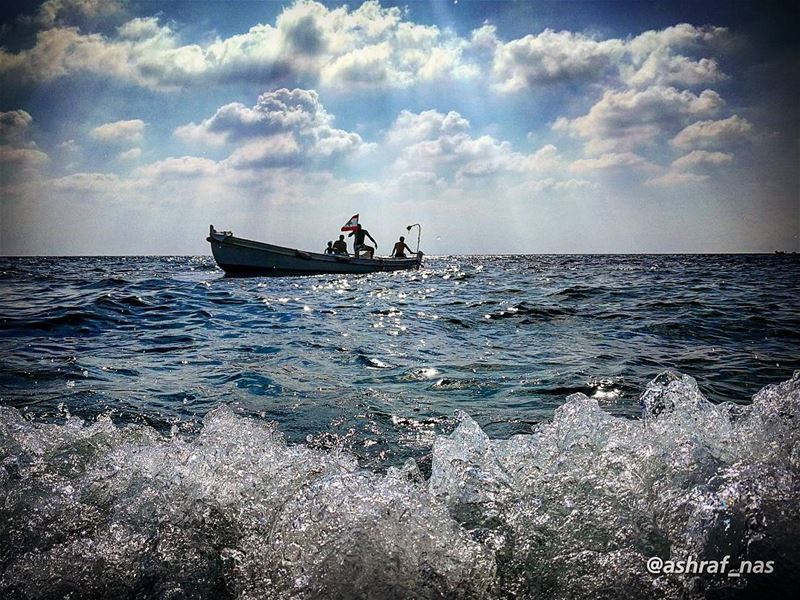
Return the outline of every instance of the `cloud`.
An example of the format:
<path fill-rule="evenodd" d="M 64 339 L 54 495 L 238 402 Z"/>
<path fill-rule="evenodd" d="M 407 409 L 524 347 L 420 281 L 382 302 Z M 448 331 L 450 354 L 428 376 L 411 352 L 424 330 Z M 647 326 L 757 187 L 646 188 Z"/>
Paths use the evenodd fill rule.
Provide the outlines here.
<path fill-rule="evenodd" d="M 0 146 L 0 164 L 7 165 L 13 165 L 26 168 L 38 166 L 48 161 L 49 158 L 47 154 L 39 150 L 31 148 L 18 148 L 5 145 Z"/>
<path fill-rule="evenodd" d="M 729 163 L 733 160 L 733 154 L 720 152 L 711 152 L 700 150 L 693 150 L 692 152 L 680 157 L 672 162 L 672 168 L 680 170 L 690 170 L 697 167 L 705 165 L 721 165 Z"/>
<path fill-rule="evenodd" d="M 629 62 L 620 66 L 621 80 L 634 87 L 647 87 L 653 85 L 696 86 L 728 79 L 726 75 L 720 71 L 717 60 L 712 57 L 693 58 L 679 52 L 690 52 L 712 46 L 727 35 L 727 28 L 709 26 L 697 27 L 684 23 L 658 30 L 643 32 L 628 42 Z"/>
<path fill-rule="evenodd" d="M 172 90 L 211 83 L 242 82 L 272 84 L 290 81 L 316 83 L 346 89 L 357 87 L 403 87 L 419 81 L 448 80 L 473 76 L 478 70 L 460 60 L 466 42 L 453 33 L 405 20 L 406 12 L 396 7 L 381 7 L 377 1 L 368 1 L 352 11 L 346 6 L 330 9 L 317 2 L 298 0 L 279 15 L 274 24 L 258 24 L 246 32 L 205 44 L 183 44 L 175 31 L 154 17 L 139 17 L 121 25 L 114 36 L 89 33 L 61 24 L 38 33 L 33 46 L 17 52 L 0 49 L 0 74 L 15 84 L 42 82 L 81 73 L 113 78 L 158 90 Z"/>
<path fill-rule="evenodd" d="M 91 194 L 105 194 L 117 192 L 124 188 L 129 187 L 128 183 L 115 174 L 90 172 L 91 173 L 77 173 L 58 178 L 52 179 L 47 182 L 49 186 L 53 191 L 66 193 Z"/>
<path fill-rule="evenodd" d="M 514 91 L 539 85 L 556 83 L 573 80 L 593 80 L 601 77 L 624 53 L 624 43 L 619 40 L 598 41 L 584 35 L 565 31 L 557 32 L 547 29 L 538 35 L 531 35 L 497 46 L 492 67 L 493 76 L 501 91 Z M 488 36 L 484 30 L 483 37 Z"/>
<path fill-rule="evenodd" d="M 72 23 L 79 21 L 90 21 L 112 17 L 119 15 L 124 11 L 122 3 L 116 0 L 46 0 L 41 5 L 33 18 L 27 19 L 42 27 L 52 27 L 57 24 Z"/>
<path fill-rule="evenodd" d="M 283 133 L 264 138 L 260 138 L 250 142 L 236 149 L 225 162 L 235 168 L 290 166 L 297 163 L 300 153 L 300 148 L 292 133 Z"/>
<path fill-rule="evenodd" d="M 283 9 L 273 23 L 259 23 L 245 32 L 199 44 L 185 43 L 176 32 L 157 17 L 138 17 L 121 24 L 114 35 L 104 35 L 69 26 L 76 20 L 57 17 L 70 5 L 70 14 L 121 15 L 118 5 L 97 0 L 53 0 L 42 6 L 40 24 L 48 29 L 39 32 L 34 45 L 16 52 L 0 49 L 0 75 L 14 83 L 38 83 L 81 73 L 117 79 L 136 85 L 166 91 L 211 84 L 246 82 L 275 86 L 286 85 L 321 86 L 351 93 L 366 88 L 404 88 L 419 84 L 473 80 L 479 78 L 500 92 L 512 92 L 566 82 L 624 84 L 642 88 L 652 85 L 694 86 L 724 80 L 715 56 L 705 55 L 726 32 L 724 28 L 683 24 L 661 30 L 646 31 L 630 39 L 600 37 L 580 32 L 546 30 L 516 39 L 499 40 L 495 26 L 486 23 L 463 38 L 450 29 L 416 23 L 408 18 L 408 9 L 381 6 L 377 0 L 368 0 L 353 10 L 346 6 L 329 8 L 318 2 L 298 0 Z"/>
<path fill-rule="evenodd" d="M 296 162 L 304 158 L 308 161 L 327 161 L 352 154 L 366 147 L 360 135 L 333 127 L 333 118 L 324 108 L 316 91 L 299 89 L 289 90 L 284 88 L 262 94 L 252 108 L 240 103 L 232 103 L 221 107 L 210 117 L 198 124 L 192 123 L 176 128 L 174 134 L 186 143 L 202 143 L 215 145 L 238 144 L 243 145 L 231 156 L 232 164 L 267 164 L 275 160 L 285 165 L 291 156 Z"/>
<path fill-rule="evenodd" d="M 694 150 L 674 160 L 668 169 L 662 170 L 661 174 L 646 180 L 644 185 L 660 187 L 670 187 L 701 183 L 710 180 L 713 168 L 730 163 L 734 159 L 733 154 L 720 152 L 710 152 L 702 150 Z M 695 171 L 700 169 L 700 173 Z"/>
<path fill-rule="evenodd" d="M 392 76 L 390 59 L 392 50 L 386 42 L 355 49 L 345 55 L 336 58 L 322 68 L 321 73 L 321 81 L 328 85 L 341 85 L 345 86 L 362 85 L 366 87 L 379 87 L 392 84 L 391 78 Z M 396 78 L 394 83 L 400 82 L 400 78 Z"/>
<path fill-rule="evenodd" d="M 595 158 L 581 159 L 577 160 L 570 164 L 569 169 L 576 172 L 586 172 L 600 170 L 606 170 L 618 168 L 627 168 L 644 166 L 650 164 L 641 156 L 631 152 L 623 153 L 607 153 Z"/>
<path fill-rule="evenodd" d="M 67 139 L 57 145 L 57 148 L 65 152 L 72 153 L 78 152 L 80 149 L 80 147 L 74 139 Z"/>
<path fill-rule="evenodd" d="M 605 81 L 610 84 L 620 82 L 634 87 L 665 86 L 693 86 L 720 81 L 726 78 L 714 57 L 695 58 L 682 53 L 706 49 L 727 32 L 723 27 L 695 27 L 685 23 L 660 30 L 647 31 L 631 39 L 600 39 L 581 33 L 546 29 L 542 32 L 504 43 L 497 39 L 495 27 L 486 25 L 473 32 L 470 48 L 491 49 L 493 53 L 491 73 L 496 89 L 506 93 L 559 83 Z"/>
<path fill-rule="evenodd" d="M 627 84 L 636 87 L 644 87 L 655 84 L 662 85 L 677 85 L 694 86 L 726 80 L 728 76 L 721 72 L 715 59 L 703 58 L 699 60 L 693 60 L 685 56 L 674 54 L 668 47 L 651 53 L 642 65 L 637 70 L 633 71 L 624 79 Z"/>
<path fill-rule="evenodd" d="M 316 91 L 299 89 L 289 90 L 285 88 L 262 94 L 252 108 L 238 102 L 225 105 L 219 108 L 214 115 L 198 124 L 193 123 L 176 129 L 175 134 L 182 139 L 221 143 L 231 142 L 293 130 L 306 133 L 330 124 L 333 119 L 325 110 Z"/>
<path fill-rule="evenodd" d="M 434 186 L 443 187 L 447 184 L 443 179 L 439 178 L 435 173 L 424 171 L 409 171 L 401 174 L 395 179 L 388 182 L 388 185 L 402 188 L 408 186 Z"/>
<path fill-rule="evenodd" d="M 645 185 L 657 187 L 670 187 L 702 183 L 710 179 L 709 175 L 704 175 L 688 172 L 670 171 L 662 175 L 646 180 Z"/>
<path fill-rule="evenodd" d="M 3 178 L 16 179 L 18 175 L 23 174 L 28 177 L 31 171 L 49 161 L 49 156 L 37 148 L 35 143 L 29 140 L 30 128 L 33 120 L 30 114 L 23 110 L 0 112 L 0 165 Z"/>
<path fill-rule="evenodd" d="M 678 49 L 692 49 L 713 43 L 727 34 L 727 29 L 723 27 L 709 26 L 698 27 L 685 23 L 681 23 L 658 30 L 650 30 L 642 33 L 631 39 L 627 46 L 637 63 L 643 63 L 651 53 L 668 47 Z"/>
<path fill-rule="evenodd" d="M 118 28 L 119 37 L 125 40 L 135 41 L 146 40 L 153 40 L 158 38 L 164 34 L 169 34 L 170 30 L 161 26 L 157 17 L 144 17 L 133 19 L 125 23 Z"/>
<path fill-rule="evenodd" d="M 553 124 L 553 129 L 567 132 L 586 140 L 586 150 L 591 154 L 610 151 L 625 152 L 653 142 L 660 136 L 672 135 L 674 131 L 684 126 L 687 120 L 716 113 L 724 104 L 719 94 L 711 90 L 705 90 L 698 95 L 686 90 L 680 91 L 672 87 L 653 86 L 644 90 L 607 90 L 586 115 L 572 119 L 561 117 Z"/>
<path fill-rule="evenodd" d="M 747 120 L 735 115 L 721 120 L 708 120 L 695 122 L 681 130 L 671 141 L 672 145 L 679 148 L 708 147 L 719 147 L 748 136 L 752 131 L 753 127 Z"/>
<path fill-rule="evenodd" d="M 0 112 L 0 142 L 13 143 L 20 143 L 27 134 L 30 126 L 33 120 L 30 114 L 23 110 L 11 110 L 13 111 Z"/>
<path fill-rule="evenodd" d="M 90 133 L 91 137 L 99 141 L 107 143 L 136 143 L 142 141 L 145 125 L 144 121 L 137 119 L 107 123 L 94 128 Z"/>
<path fill-rule="evenodd" d="M 445 114 L 435 110 L 428 110 L 416 113 L 406 110 L 402 110 L 387 133 L 386 140 L 389 144 L 404 145 L 421 141 L 436 139 L 443 135 L 452 135 L 467 131 L 470 126 L 469 121 L 453 110 Z"/>
<path fill-rule="evenodd" d="M 391 169 L 397 173 L 430 173 L 429 179 L 435 181 L 462 181 L 488 178 L 502 174 L 526 175 L 559 169 L 563 163 L 555 146 L 549 144 L 530 154 L 515 151 L 510 142 L 497 139 L 489 135 L 474 137 L 469 133 L 470 123 L 456 111 L 444 113 L 432 110 L 416 113 L 404 110 L 398 116 L 385 136 L 383 151 L 397 153 Z"/>
<path fill-rule="evenodd" d="M 117 155 L 120 160 L 134 160 L 138 159 L 141 155 L 141 148 L 136 147 L 122 152 Z"/>
<path fill-rule="evenodd" d="M 578 179 L 564 179 L 546 178 L 526 181 L 514 187 L 511 191 L 511 195 L 524 197 L 543 192 L 548 191 L 569 192 L 584 189 L 595 189 L 598 187 L 596 183 L 586 180 Z"/>
<path fill-rule="evenodd" d="M 213 177 L 220 173 L 220 165 L 215 161 L 202 157 L 184 156 L 182 157 L 170 157 L 138 168 L 133 172 L 136 178 L 152 181 L 161 181 L 171 179 L 194 179 L 208 177 Z"/>
<path fill-rule="evenodd" d="M 202 145 L 217 146 L 222 146 L 227 142 L 228 134 L 224 131 L 217 133 L 211 130 L 208 123 L 211 119 L 209 119 L 198 124 L 193 122 L 188 124 L 176 127 L 172 134 L 186 144 L 202 146 Z"/>
<path fill-rule="evenodd" d="M 136 77 L 134 60 L 131 55 L 131 49 L 126 44 L 109 43 L 104 36 L 97 34 L 82 35 L 77 28 L 55 28 L 37 32 L 34 46 L 16 53 L 0 48 L 0 80 L 11 86 L 39 83 L 82 72 L 90 72 L 135 83 L 145 83 Z"/>

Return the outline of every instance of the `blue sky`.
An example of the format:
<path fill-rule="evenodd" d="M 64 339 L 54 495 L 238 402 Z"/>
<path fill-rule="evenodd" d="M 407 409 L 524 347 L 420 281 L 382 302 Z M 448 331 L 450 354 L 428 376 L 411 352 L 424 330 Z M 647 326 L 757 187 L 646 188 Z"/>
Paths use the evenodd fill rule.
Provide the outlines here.
<path fill-rule="evenodd" d="M 4 254 L 206 254 L 205 234 L 209 223 L 247 237 L 311 249 L 321 248 L 356 211 L 384 249 L 412 222 L 422 222 L 427 253 L 750 252 L 800 249 L 799 139 L 797 9 L 740 2 L 369 2 L 348 4 L 305 2 L 119 2 L 112 0 L 49 0 L 40 4 L 6 3 L 0 35 L 0 250 Z"/>

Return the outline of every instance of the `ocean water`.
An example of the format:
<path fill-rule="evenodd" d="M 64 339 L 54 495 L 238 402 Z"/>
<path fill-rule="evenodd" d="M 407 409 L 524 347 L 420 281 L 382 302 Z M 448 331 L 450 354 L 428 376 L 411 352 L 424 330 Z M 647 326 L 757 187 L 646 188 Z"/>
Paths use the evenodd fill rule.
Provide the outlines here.
<path fill-rule="evenodd" d="M 800 571 L 800 484 L 800 263 L 795 256 L 520 256 L 430 257 L 422 270 L 351 277 L 225 278 L 209 257 L 0 258 L 0 596 L 14 598 L 109 597 L 306 598 L 735 598 L 793 590 Z M 773 573 L 715 574 L 648 573 L 646 560 L 651 557 L 774 561 Z"/>

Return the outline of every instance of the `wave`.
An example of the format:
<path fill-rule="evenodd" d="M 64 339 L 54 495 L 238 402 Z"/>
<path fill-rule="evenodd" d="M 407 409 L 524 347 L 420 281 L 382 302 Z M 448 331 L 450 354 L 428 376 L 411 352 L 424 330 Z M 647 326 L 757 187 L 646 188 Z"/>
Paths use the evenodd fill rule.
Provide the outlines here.
<path fill-rule="evenodd" d="M 491 440 L 467 414 L 459 413 L 459 425 L 451 435 L 435 438 L 429 479 L 424 478 L 413 459 L 382 474 L 362 468 L 348 451 L 287 443 L 275 424 L 240 416 L 224 405 L 208 413 L 198 434 L 161 434 L 145 425 L 116 426 L 106 415 L 89 424 L 71 416 L 62 424 L 31 422 L 11 407 L 0 407 L 0 596 L 15 598 L 97 597 L 326 598 L 672 598 L 729 597 L 788 590 L 797 585 L 800 490 L 797 481 L 800 465 L 800 370 L 788 381 L 762 389 L 748 406 L 708 403 L 691 377 L 666 372 L 651 382 L 641 396 L 642 419 L 613 418 L 583 393 L 570 395 L 551 421 L 507 440 Z M 720 559 L 726 554 L 737 560 L 775 560 L 775 575 L 753 574 L 734 579 L 716 575 L 649 575 L 644 565 L 648 557 Z"/>
<path fill-rule="evenodd" d="M 524 301 L 496 312 L 486 314 L 485 318 L 491 320 L 514 319 L 520 319 L 523 324 L 562 319 L 575 315 L 575 311 L 569 308 L 562 308 L 546 306 L 538 306 Z"/>

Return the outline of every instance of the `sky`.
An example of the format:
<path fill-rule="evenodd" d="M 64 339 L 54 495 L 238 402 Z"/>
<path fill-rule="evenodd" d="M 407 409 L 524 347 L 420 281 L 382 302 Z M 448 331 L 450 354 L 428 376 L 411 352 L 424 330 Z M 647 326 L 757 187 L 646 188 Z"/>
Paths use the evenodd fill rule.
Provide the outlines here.
<path fill-rule="evenodd" d="M 0 255 L 208 254 L 208 224 L 247 238 L 320 252 L 355 212 L 385 253 L 409 223 L 422 224 L 422 249 L 429 254 L 767 252 L 800 250 L 800 55 L 796 29 L 800 12 L 796 3 L 603 1 L 485 1 L 335 2 L 48 0 L 42 3 L 9 1 L 0 10 Z"/>

